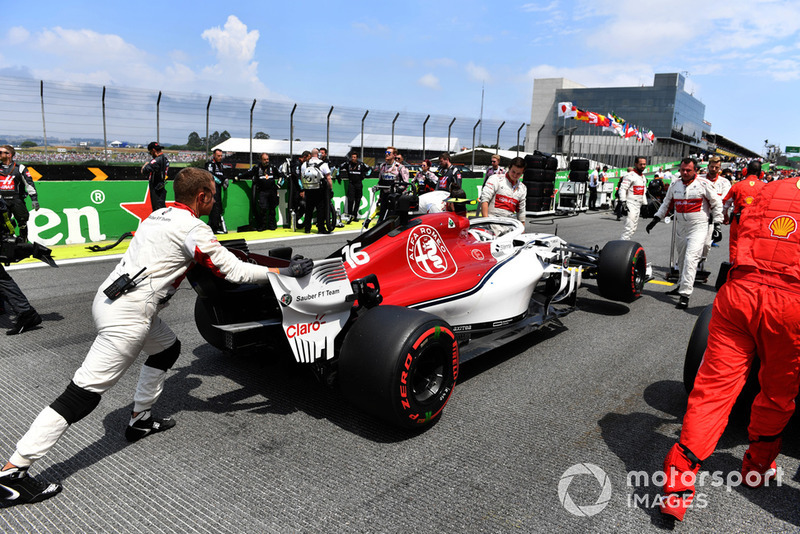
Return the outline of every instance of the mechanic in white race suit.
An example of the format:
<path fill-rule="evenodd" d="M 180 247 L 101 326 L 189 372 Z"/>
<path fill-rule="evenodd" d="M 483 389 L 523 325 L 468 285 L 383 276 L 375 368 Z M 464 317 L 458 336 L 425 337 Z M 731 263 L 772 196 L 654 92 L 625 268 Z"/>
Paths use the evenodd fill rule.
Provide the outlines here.
<path fill-rule="evenodd" d="M 666 294 L 680 296 L 677 308 L 684 309 L 688 307 L 689 298 L 692 294 L 696 273 L 708 230 L 709 219 L 719 231 L 722 221 L 722 203 L 713 185 L 707 180 L 697 176 L 698 163 L 692 158 L 684 158 L 679 165 L 680 180 L 675 180 L 670 184 L 663 203 L 646 228 L 648 233 L 674 208 L 674 219 L 676 226 L 676 238 L 680 275 L 679 286 Z"/>
<path fill-rule="evenodd" d="M 53 447 L 69 426 L 89 414 L 98 404 L 102 394 L 116 383 L 143 350 L 148 356 L 142 368 L 134 397 L 133 412 L 125 432 L 128 441 L 135 441 L 152 433 L 167 430 L 176 424 L 171 418 L 159 419 L 151 415 L 151 408 L 162 392 L 167 372 L 175 363 L 180 353 L 180 343 L 173 332 L 157 315 L 173 294 L 191 266 L 197 264 L 210 268 L 215 275 L 235 283 L 268 283 L 270 271 L 292 276 L 305 276 L 313 267 L 311 260 L 295 256 L 288 267 L 270 268 L 241 261 L 217 241 L 210 228 L 197 217 L 211 213 L 214 202 L 215 184 L 211 174 L 199 168 L 185 168 L 178 173 L 174 183 L 176 205 L 157 210 L 142 222 L 121 261 L 103 283 L 94 298 L 92 313 L 98 334 L 83 363 L 64 392 L 39 414 L 0 473 L 0 497 L 6 505 L 38 502 L 61 492 L 61 484 L 41 482 L 26 474 L 30 465 L 42 457 Z M 139 281 L 133 288 L 112 299 L 103 291 L 125 274 Z"/>
<path fill-rule="evenodd" d="M 722 202 L 731 188 L 731 182 L 720 174 L 721 168 L 721 158 L 717 156 L 713 156 L 709 160 L 707 167 L 707 174 L 703 177 L 710 181 Z M 697 270 L 705 270 L 705 262 L 715 237 L 714 230 L 714 224 L 709 221 L 708 230 L 702 253 L 701 261 Z M 721 239 L 721 233 L 716 238 Z"/>
<path fill-rule="evenodd" d="M 618 197 L 627 212 L 624 226 L 624 230 L 621 237 L 622 240 L 630 240 L 635 232 L 637 228 L 640 215 L 641 206 L 646 203 L 645 193 L 646 187 L 646 180 L 644 173 L 647 163 L 646 158 L 642 156 L 637 156 L 635 162 L 633 171 L 627 173 L 622 179 L 618 191 Z"/>
<path fill-rule="evenodd" d="M 481 191 L 480 200 L 481 215 L 484 217 L 493 216 L 516 218 L 524 224 L 525 220 L 527 187 L 520 181 L 525 170 L 526 164 L 524 159 L 518 157 L 513 159 L 506 174 L 495 174 L 489 177 Z"/>

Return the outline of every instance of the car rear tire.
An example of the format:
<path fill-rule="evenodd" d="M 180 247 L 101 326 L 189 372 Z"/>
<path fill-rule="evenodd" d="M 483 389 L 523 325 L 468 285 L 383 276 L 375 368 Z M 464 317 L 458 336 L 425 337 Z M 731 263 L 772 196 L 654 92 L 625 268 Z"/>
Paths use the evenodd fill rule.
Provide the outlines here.
<path fill-rule="evenodd" d="M 438 317 L 418 310 L 395 306 L 378 306 L 369 310 L 356 321 L 345 337 L 341 349 L 339 361 L 339 380 L 343 393 L 354 405 L 399 427 L 423 429 L 437 420 L 453 392 L 458 374 L 458 347 L 455 337 L 447 323 Z"/>
<path fill-rule="evenodd" d="M 709 332 L 709 325 L 712 313 L 713 304 L 708 304 L 697 318 L 688 342 L 685 358 L 683 377 L 684 385 L 688 395 L 693 388 L 694 382 L 706 349 Z"/>
<path fill-rule="evenodd" d="M 610 300 L 630 302 L 641 296 L 646 274 L 646 256 L 643 247 L 637 242 L 625 240 L 609 241 L 600 252 L 597 275 L 598 288 L 602 296 Z"/>
<path fill-rule="evenodd" d="M 713 307 L 713 303 L 705 307 L 697 319 L 694 326 L 688 342 L 684 365 L 683 378 L 684 386 L 687 394 L 691 393 L 700 366 L 706 350 L 709 334 L 709 328 Z M 748 378 L 738 398 L 736 407 L 750 404 L 760 390 L 758 375 L 760 364 L 759 358 L 755 356 Z"/>

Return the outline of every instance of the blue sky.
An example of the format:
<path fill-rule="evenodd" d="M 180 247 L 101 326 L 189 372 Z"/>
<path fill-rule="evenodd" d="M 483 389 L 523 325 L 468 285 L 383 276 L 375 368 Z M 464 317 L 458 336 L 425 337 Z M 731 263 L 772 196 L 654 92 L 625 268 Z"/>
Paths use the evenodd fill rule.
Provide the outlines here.
<path fill-rule="evenodd" d="M 517 125 L 529 121 L 534 77 L 566 77 L 587 86 L 651 85 L 654 72 L 688 72 L 687 89 L 706 105 L 706 120 L 712 123 L 712 130 L 754 150 L 762 151 L 765 139 L 782 147 L 800 144 L 797 101 L 800 87 L 800 2 L 759 0 L 655 1 L 644 0 L 548 1 L 527 2 L 459 0 L 390 2 L 247 1 L 227 2 L 36 2 L 5 2 L 2 11 L 4 37 L 0 55 L 0 75 L 48 80 L 289 101 L 393 111 L 476 117 L 480 114 L 481 88 L 485 86 L 484 117 Z"/>

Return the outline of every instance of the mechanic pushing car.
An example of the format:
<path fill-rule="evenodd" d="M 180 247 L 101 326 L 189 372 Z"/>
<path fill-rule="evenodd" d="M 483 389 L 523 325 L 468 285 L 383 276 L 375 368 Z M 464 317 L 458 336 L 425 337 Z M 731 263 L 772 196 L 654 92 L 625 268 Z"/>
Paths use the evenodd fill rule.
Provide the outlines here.
<path fill-rule="evenodd" d="M 174 293 L 189 268 L 195 263 L 208 267 L 218 276 L 230 282 L 267 284 L 271 273 L 299 277 L 307 275 L 314 265 L 311 260 L 296 256 L 287 267 L 276 268 L 255 265 L 241 261 L 217 241 L 210 228 L 198 216 L 210 214 L 214 202 L 215 186 L 212 174 L 198 168 L 185 168 L 178 173 L 174 185 L 176 202 L 174 206 L 157 210 L 141 224 L 122 259 L 97 292 L 92 311 L 98 335 L 83 363 L 64 392 L 39 414 L 0 473 L 0 488 L 5 505 L 39 502 L 55 495 L 62 490 L 61 484 L 39 482 L 27 474 L 29 466 L 47 453 L 70 426 L 90 413 L 98 404 L 103 393 L 115 384 L 142 351 L 149 355 L 141 371 L 134 399 L 133 412 L 125 432 L 127 441 L 135 441 L 151 434 L 172 428 L 176 422 L 169 418 L 159 419 L 151 415 L 151 409 L 161 394 L 168 370 L 175 364 L 180 352 L 180 343 L 170 328 L 157 315 Z"/>
<path fill-rule="evenodd" d="M 761 388 L 752 405 L 748 435 L 750 444 L 744 456 L 741 469 L 742 481 L 749 487 L 760 487 L 776 474 L 776 460 L 781 448 L 781 434 L 794 411 L 800 381 L 800 234 L 797 230 L 800 217 L 800 179 L 786 179 L 765 185 L 757 199 L 741 216 L 736 254 L 727 282 L 720 288 L 713 305 L 707 347 L 690 394 L 679 441 L 670 450 L 664 462 L 666 496 L 661 512 L 682 520 L 693 499 L 696 476 L 702 464 L 713 452 L 725 428 L 729 414 L 746 381 L 755 357 L 760 359 L 759 383 Z"/>

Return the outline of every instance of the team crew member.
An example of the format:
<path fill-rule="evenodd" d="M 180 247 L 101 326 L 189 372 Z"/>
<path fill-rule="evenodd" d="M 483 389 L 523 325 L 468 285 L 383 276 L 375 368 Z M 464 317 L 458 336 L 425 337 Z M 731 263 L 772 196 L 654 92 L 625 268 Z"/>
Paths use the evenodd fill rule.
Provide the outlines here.
<path fill-rule="evenodd" d="M 260 163 L 240 175 L 237 179 L 252 179 L 253 199 L 256 210 L 255 218 L 257 231 L 272 230 L 277 230 L 276 210 L 279 204 L 278 189 L 278 172 L 274 165 L 270 164 L 268 153 L 261 153 L 260 158 Z"/>
<path fill-rule="evenodd" d="M 496 154 L 491 156 L 491 164 L 485 169 L 483 185 L 484 187 L 488 179 L 492 176 L 496 174 L 506 174 L 506 169 L 500 167 L 500 156 Z"/>
<path fill-rule="evenodd" d="M 393 184 L 400 184 L 407 185 L 409 182 L 409 176 L 408 169 L 395 160 L 396 149 L 393 147 L 387 147 L 385 154 L 385 162 L 379 166 L 379 186 L 389 186 Z M 379 204 L 380 208 L 379 215 L 379 219 L 383 217 L 388 207 L 388 201 L 389 191 L 381 191 L 379 198 Z"/>
<path fill-rule="evenodd" d="M 521 181 L 526 165 L 524 159 L 518 157 L 512 160 L 508 173 L 502 175 L 498 174 L 490 177 L 485 186 L 481 191 L 480 200 L 481 213 L 483 217 L 494 216 L 516 218 L 524 223 L 526 207 L 526 187 Z"/>
<path fill-rule="evenodd" d="M 765 184 L 760 180 L 761 166 L 760 162 L 753 160 L 748 165 L 745 171 L 745 178 L 732 186 L 724 198 L 723 203 L 724 224 L 730 224 L 729 247 L 729 257 L 731 262 L 735 260 L 739 225 L 739 220 L 743 211 L 753 203 Z"/>
<path fill-rule="evenodd" d="M 301 166 L 301 172 L 305 201 L 304 233 L 310 233 L 313 222 L 312 215 L 316 212 L 318 233 L 323 234 L 331 233 L 333 229 L 327 229 L 325 223 L 328 207 L 325 202 L 326 198 L 325 188 L 332 190 L 332 180 L 329 165 L 318 158 L 318 149 L 313 149 L 309 159 Z"/>
<path fill-rule="evenodd" d="M 438 183 L 438 177 L 431 170 L 432 163 L 429 159 L 425 159 L 421 164 L 421 169 L 414 178 L 416 183 L 417 193 L 421 195 L 426 193 L 435 191 Z"/>
<path fill-rule="evenodd" d="M 216 187 L 215 202 L 209 217 L 209 224 L 215 234 L 226 234 L 227 230 L 223 216 L 224 210 L 222 203 L 222 190 L 227 188 L 229 184 L 228 180 L 224 177 L 224 170 L 222 164 L 223 154 L 220 149 L 215 149 L 212 154 L 212 159 L 207 162 L 206 169 L 214 178 Z"/>
<path fill-rule="evenodd" d="M 679 286 L 666 294 L 680 296 L 676 308 L 686 309 L 693 289 L 697 269 L 708 229 L 708 221 L 712 220 L 718 232 L 722 221 L 722 203 L 713 186 L 709 181 L 697 176 L 697 162 L 690 158 L 684 158 L 681 162 L 679 171 L 681 179 L 671 183 L 661 206 L 646 229 L 648 234 L 662 218 L 671 210 L 675 210 L 676 238 L 680 276 Z"/>
<path fill-rule="evenodd" d="M 347 213 L 352 221 L 358 221 L 359 217 L 359 211 L 363 194 L 363 181 L 369 173 L 370 169 L 367 165 L 358 160 L 358 152 L 352 151 L 349 156 L 349 160 L 342 164 L 339 171 L 339 178 L 348 180 L 346 197 L 347 201 Z"/>
<path fill-rule="evenodd" d="M 460 173 L 456 167 L 452 165 L 449 154 L 445 152 L 441 154 L 439 159 L 440 163 L 438 174 L 439 178 L 437 188 L 437 190 L 444 190 L 451 191 L 457 189 L 461 189 L 462 178 Z"/>
<path fill-rule="evenodd" d="M 168 177 L 169 161 L 163 153 L 163 147 L 157 142 L 152 142 L 148 144 L 148 152 L 152 158 L 150 162 L 143 165 L 141 169 L 142 174 L 148 176 L 151 207 L 153 211 L 166 207 L 166 188 L 165 183 Z"/>
<path fill-rule="evenodd" d="M 597 210 L 596 204 L 597 200 L 597 189 L 600 182 L 600 174 L 596 168 L 592 170 L 589 176 L 588 186 L 589 190 L 588 209 L 591 210 Z"/>
<path fill-rule="evenodd" d="M 713 452 L 726 426 L 731 409 L 748 377 L 755 357 L 760 360 L 759 383 L 761 388 L 752 405 L 748 435 L 750 444 L 744 455 L 741 470 L 742 482 L 751 487 L 759 487 L 775 474 L 776 460 L 781 448 L 781 435 L 794 410 L 800 382 L 800 280 L 800 234 L 796 225 L 800 218 L 800 182 L 797 178 L 767 183 L 751 206 L 741 213 L 739 224 L 739 243 L 728 280 L 719 290 L 713 306 L 707 347 L 690 395 L 679 441 L 671 448 L 664 462 L 666 498 L 660 511 L 681 520 L 694 497 L 695 476 L 702 464 Z"/>
<path fill-rule="evenodd" d="M 707 173 L 704 177 L 713 185 L 721 201 L 725 198 L 731 187 L 731 183 L 720 174 L 721 168 L 721 158 L 714 156 L 709 159 L 707 167 Z M 718 242 L 721 238 L 721 233 L 715 236 L 714 231 L 714 225 L 709 222 L 706 240 L 704 244 L 699 270 L 704 270 L 706 260 L 713 242 Z"/>
<path fill-rule="evenodd" d="M 34 212 L 40 208 L 37 193 L 33 184 L 33 180 L 28 170 L 24 165 L 14 163 L 15 149 L 9 145 L 2 145 L 0 149 L 0 197 L 5 201 L 8 210 L 14 218 L 19 229 L 19 236 L 27 242 L 28 234 L 27 223 L 29 219 L 29 213 L 25 201 L 25 196 L 30 196 Z"/>
<path fill-rule="evenodd" d="M 621 240 L 630 240 L 637 229 L 641 207 L 645 202 L 645 197 L 646 179 L 644 175 L 644 171 L 648 162 L 645 157 L 640 156 L 635 159 L 635 164 L 632 171 L 628 172 L 621 180 L 618 191 L 618 198 L 624 207 L 623 212 L 627 211 L 627 217 L 624 224 L 624 229 Z"/>
<path fill-rule="evenodd" d="M 3 300 L 7 300 L 16 317 L 13 327 L 6 331 L 6 335 L 16 335 L 32 328 L 41 323 L 42 319 L 30 303 L 16 283 L 7 272 L 1 263 L 0 266 L 0 314 L 4 313 Z M 8 208 L 2 197 L 0 197 L 0 236 L 14 234 L 14 228 L 10 221 Z"/>
<path fill-rule="evenodd" d="M 209 227 L 198 218 L 210 214 L 214 201 L 215 184 L 212 176 L 202 169 L 187 168 L 180 171 L 175 180 L 176 205 L 156 211 L 141 224 L 121 261 L 100 287 L 95 297 L 92 312 L 98 334 L 87 356 L 62 395 L 42 411 L 19 442 L 16 450 L 0 473 L 0 490 L 7 505 L 36 502 L 52 497 L 63 489 L 60 484 L 39 482 L 27 474 L 28 467 L 51 449 L 69 426 L 89 414 L 98 404 L 103 393 L 115 384 L 142 351 L 148 354 L 140 375 L 134 398 L 133 412 L 124 435 L 131 442 L 152 434 L 167 430 L 176 424 L 172 419 L 158 419 L 151 414 L 151 409 L 161 394 L 167 373 L 180 355 L 180 343 L 173 332 L 157 315 L 174 293 L 189 268 L 195 263 L 208 267 L 217 275 L 233 283 L 267 283 L 271 272 L 291 276 L 306 276 L 313 267 L 311 260 L 295 257 L 287 268 L 269 268 L 243 262 L 218 243 Z M 116 298 L 109 298 L 104 291 L 126 274 L 144 280 Z"/>

